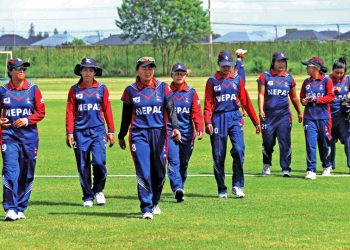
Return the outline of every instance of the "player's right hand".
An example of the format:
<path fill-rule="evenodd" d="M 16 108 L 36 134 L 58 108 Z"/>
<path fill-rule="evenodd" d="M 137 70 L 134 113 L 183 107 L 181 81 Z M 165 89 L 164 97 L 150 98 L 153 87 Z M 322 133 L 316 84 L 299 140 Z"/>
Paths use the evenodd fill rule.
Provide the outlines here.
<path fill-rule="evenodd" d="M 262 111 L 259 113 L 259 117 L 261 121 L 264 121 L 265 119 L 265 115 L 264 111 Z"/>
<path fill-rule="evenodd" d="M 256 127 L 256 134 L 260 135 L 259 134 L 261 133 L 261 127 L 262 126 L 258 125 Z"/>
<path fill-rule="evenodd" d="M 125 150 L 126 146 L 126 143 L 124 139 L 119 139 L 119 145 L 121 149 Z"/>
<path fill-rule="evenodd" d="M 66 139 L 66 143 L 69 148 L 72 148 L 74 143 L 74 136 L 72 134 L 68 134 L 70 135 L 67 135 Z"/>
<path fill-rule="evenodd" d="M 10 122 L 9 124 L 9 119 L 4 117 L 5 118 L 0 118 L 0 124 L 1 128 L 7 128 L 11 126 Z"/>
<path fill-rule="evenodd" d="M 212 124 L 207 124 L 206 127 L 206 133 L 210 135 L 214 134 L 213 133 L 213 128 Z"/>

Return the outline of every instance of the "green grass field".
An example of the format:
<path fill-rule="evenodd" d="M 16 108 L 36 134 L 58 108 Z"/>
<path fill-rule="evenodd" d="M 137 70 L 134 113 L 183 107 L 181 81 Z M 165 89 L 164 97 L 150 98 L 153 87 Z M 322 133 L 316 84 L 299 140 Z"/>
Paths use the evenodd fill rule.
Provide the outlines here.
<path fill-rule="evenodd" d="M 132 176 L 116 177 L 109 176 L 105 190 L 107 201 L 105 206 L 88 209 L 81 206 L 81 190 L 78 178 L 50 178 L 46 176 L 77 176 L 77 172 L 73 152 L 65 146 L 65 101 L 69 87 L 78 79 L 41 79 L 36 81 L 43 93 L 47 109 L 47 117 L 39 124 L 40 142 L 34 188 L 26 215 L 28 219 L 11 223 L 0 221 L 0 249 L 121 249 L 282 249 L 286 248 L 303 249 L 350 249 L 349 178 L 344 151 L 341 145 L 337 145 L 337 168 L 334 173 L 337 177 L 319 177 L 314 181 L 304 181 L 306 161 L 303 127 L 294 120 L 292 134 L 292 178 L 282 178 L 280 174 L 278 146 L 275 150 L 271 177 L 263 177 L 259 175 L 262 167 L 261 136 L 255 135 L 255 130 L 250 121 L 246 119 L 245 132 L 246 153 L 245 162 L 246 184 L 245 189 L 246 199 L 235 199 L 230 194 L 228 199 L 218 199 L 214 176 L 190 176 L 186 184 L 186 201 L 180 204 L 176 204 L 167 179 L 160 205 L 163 213 L 155 217 L 152 221 L 140 219 L 139 203 L 136 190 L 136 178 Z M 205 136 L 204 141 L 197 141 L 190 163 L 189 174 L 213 174 L 209 136 Z M 131 175 L 135 173 L 129 150 L 122 151 L 117 145 L 108 149 L 107 161 L 110 175 Z M 120 125 L 121 105 L 120 97 L 124 87 L 132 82 L 133 78 L 103 78 L 102 81 L 108 85 L 112 98 L 115 123 L 118 131 Z M 206 78 L 189 78 L 188 82 L 197 89 L 199 96 L 203 98 Z M 248 80 L 247 87 L 251 95 L 255 108 L 257 103 L 256 76 L 250 76 Z M 228 175 L 232 173 L 231 165 L 232 161 L 228 151 L 226 168 Z M 299 75 L 296 79 L 299 88 L 305 77 Z M 227 176 L 226 186 L 231 187 L 231 177 Z M 318 160 L 318 171 L 321 172 L 321 164 Z"/>

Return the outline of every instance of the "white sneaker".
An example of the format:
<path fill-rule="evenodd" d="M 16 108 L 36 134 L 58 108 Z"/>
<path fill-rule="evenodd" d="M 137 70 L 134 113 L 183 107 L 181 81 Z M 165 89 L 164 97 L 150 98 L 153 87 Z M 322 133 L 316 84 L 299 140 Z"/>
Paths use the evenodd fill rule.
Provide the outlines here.
<path fill-rule="evenodd" d="M 245 195 L 241 188 L 234 186 L 232 190 L 233 194 L 237 197 L 235 198 L 244 198 L 245 196 Z"/>
<path fill-rule="evenodd" d="M 161 214 L 161 211 L 158 205 L 155 205 L 154 207 L 153 205 L 152 212 L 154 215 L 158 215 Z"/>
<path fill-rule="evenodd" d="M 227 193 L 219 193 L 218 196 L 218 198 L 227 198 Z"/>
<path fill-rule="evenodd" d="M 146 212 L 142 214 L 142 218 L 145 219 L 153 219 L 153 214 L 149 212 Z"/>
<path fill-rule="evenodd" d="M 8 210 L 5 217 L 5 221 L 14 221 L 18 219 L 18 215 L 17 214 L 14 210 L 10 209 L 11 210 Z"/>
<path fill-rule="evenodd" d="M 26 217 L 23 212 L 18 212 L 17 214 L 17 218 L 20 219 L 26 219 Z"/>
<path fill-rule="evenodd" d="M 97 205 L 104 205 L 106 203 L 106 199 L 103 193 L 104 192 L 98 192 L 100 193 L 96 193 L 95 196 Z"/>
<path fill-rule="evenodd" d="M 270 167 L 270 165 L 266 164 L 264 164 L 262 172 L 262 175 L 266 176 L 271 174 Z"/>
<path fill-rule="evenodd" d="M 332 167 L 326 167 L 328 168 L 324 168 L 322 175 L 323 176 L 331 176 L 331 173 Z"/>
<path fill-rule="evenodd" d="M 316 173 L 311 171 L 307 171 L 305 178 L 306 179 L 315 180 L 316 178 Z"/>
<path fill-rule="evenodd" d="M 282 176 L 285 177 L 291 177 L 291 175 L 290 171 L 286 170 L 283 170 L 282 172 Z"/>
<path fill-rule="evenodd" d="M 85 207 L 92 207 L 93 205 L 93 201 L 89 200 L 85 201 L 83 203 L 84 208 Z"/>

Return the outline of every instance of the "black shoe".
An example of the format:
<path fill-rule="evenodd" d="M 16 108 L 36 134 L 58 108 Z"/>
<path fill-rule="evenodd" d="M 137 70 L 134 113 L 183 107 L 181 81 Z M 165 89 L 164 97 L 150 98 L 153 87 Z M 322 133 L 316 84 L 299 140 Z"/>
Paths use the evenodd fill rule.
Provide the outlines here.
<path fill-rule="evenodd" d="M 180 190 L 176 190 L 175 193 L 175 198 L 177 201 L 178 202 L 183 202 L 184 200 L 184 194 L 183 190 L 179 189 Z"/>

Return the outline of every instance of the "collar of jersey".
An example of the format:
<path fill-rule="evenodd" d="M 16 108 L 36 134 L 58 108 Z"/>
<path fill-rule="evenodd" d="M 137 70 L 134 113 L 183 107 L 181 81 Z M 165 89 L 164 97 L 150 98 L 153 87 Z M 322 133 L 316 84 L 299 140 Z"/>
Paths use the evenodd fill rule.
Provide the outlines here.
<path fill-rule="evenodd" d="M 153 78 L 151 84 L 147 86 L 144 86 L 141 82 L 139 77 L 137 77 L 137 81 L 136 84 L 138 89 L 140 90 L 144 88 L 156 88 L 156 80 L 157 79 Z"/>
<path fill-rule="evenodd" d="M 284 71 L 280 73 L 277 73 L 275 70 L 271 69 L 270 71 L 272 75 L 276 76 L 280 76 L 285 77 L 286 76 L 286 72 Z"/>
<path fill-rule="evenodd" d="M 97 88 L 98 87 L 98 83 L 95 79 L 93 83 L 93 84 L 89 86 L 88 86 L 83 82 L 80 83 L 79 86 L 80 89 L 87 88 L 87 89 L 92 88 Z"/>
<path fill-rule="evenodd" d="M 183 91 L 187 91 L 185 92 L 189 91 L 188 88 L 188 86 L 186 82 L 183 83 L 179 89 L 178 89 L 174 86 L 173 81 L 170 86 L 173 92 L 174 91 L 180 92 Z"/>
<path fill-rule="evenodd" d="M 218 79 L 223 79 L 234 78 L 233 73 L 231 70 L 230 73 L 225 77 L 219 72 L 221 71 L 217 71 L 215 74 L 215 77 Z"/>
<path fill-rule="evenodd" d="M 337 82 L 343 82 L 345 77 L 345 73 L 344 76 L 339 80 L 337 80 L 332 73 L 329 75 L 332 80 L 334 83 Z"/>
<path fill-rule="evenodd" d="M 9 86 L 10 90 L 15 90 L 13 89 L 20 90 L 27 90 L 29 88 L 29 84 L 27 80 L 25 78 L 23 85 L 21 86 L 23 87 L 17 88 L 13 85 L 12 81 L 9 82 Z"/>
<path fill-rule="evenodd" d="M 314 78 L 310 76 L 309 81 L 319 80 L 323 80 L 325 77 L 325 75 L 324 74 L 320 74 L 318 78 L 316 79 L 314 79 Z"/>

